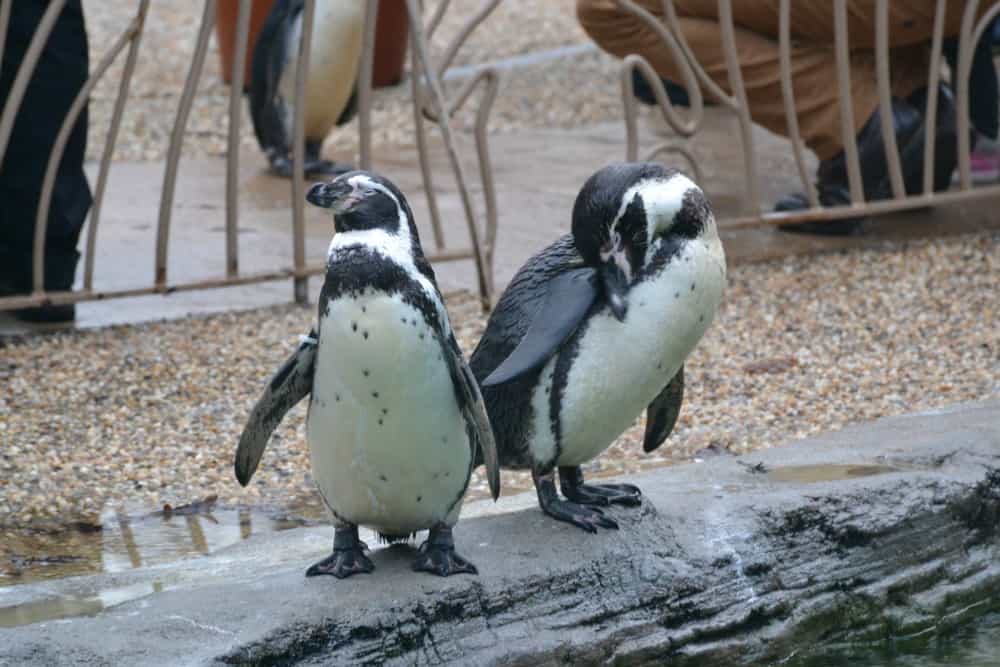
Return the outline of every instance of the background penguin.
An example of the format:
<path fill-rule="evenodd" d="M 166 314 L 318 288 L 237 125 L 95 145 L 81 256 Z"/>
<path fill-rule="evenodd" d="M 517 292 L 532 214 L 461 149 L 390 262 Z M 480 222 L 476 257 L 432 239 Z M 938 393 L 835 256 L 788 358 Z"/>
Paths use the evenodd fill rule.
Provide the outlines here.
<path fill-rule="evenodd" d="M 348 171 L 351 167 L 320 159 L 321 144 L 332 128 L 349 122 L 355 113 L 357 71 L 361 53 L 365 6 L 365 0 L 324 0 L 316 2 L 308 72 L 305 88 L 305 172 L 309 174 L 335 174 Z M 255 132 L 261 148 L 267 156 L 273 172 L 283 177 L 291 177 L 295 84 L 304 0 L 277 0 L 261 30 L 253 52 L 250 88 L 250 109 Z"/>
<path fill-rule="evenodd" d="M 595 533 L 597 526 L 618 528 L 598 507 L 610 504 L 639 505 L 641 491 L 630 484 L 584 485 L 580 465 L 600 455 L 646 408 L 645 452 L 653 451 L 667 438 L 678 416 L 683 394 L 683 363 L 709 326 L 721 301 L 725 280 L 725 257 L 711 210 L 701 190 L 683 174 L 658 164 L 616 164 L 600 170 L 584 184 L 573 207 L 572 234 L 564 236 L 533 257 L 519 270 L 497 304 L 470 364 L 481 387 L 495 432 L 501 467 L 531 469 L 541 508 L 549 515 Z M 553 469 L 558 468 L 563 501 L 557 497 Z"/>
<path fill-rule="evenodd" d="M 403 541 L 420 529 L 431 529 L 412 568 L 442 575 L 477 571 L 473 565 L 454 552 L 451 527 L 455 524 L 475 460 L 485 461 L 493 499 L 498 495 L 499 473 L 493 436 L 480 392 L 455 340 L 433 272 L 421 249 L 413 216 L 404 195 L 388 180 L 363 172 L 351 172 L 312 187 L 306 199 L 333 212 L 336 233 L 330 246 L 325 279 L 319 302 L 319 324 L 278 371 L 253 410 L 238 445 L 234 472 L 242 485 L 248 484 L 271 433 L 292 405 L 310 394 L 307 432 L 313 476 L 336 525 L 333 555 L 309 568 L 306 575 L 331 574 L 340 578 L 375 569 L 358 537 L 358 523 L 372 527 L 387 541 Z"/>

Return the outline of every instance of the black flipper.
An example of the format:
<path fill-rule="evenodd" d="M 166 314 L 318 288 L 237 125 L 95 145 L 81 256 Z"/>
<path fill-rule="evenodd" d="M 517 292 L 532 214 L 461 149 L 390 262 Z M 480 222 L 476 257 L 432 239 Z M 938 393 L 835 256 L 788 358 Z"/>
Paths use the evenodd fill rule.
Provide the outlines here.
<path fill-rule="evenodd" d="M 280 173 L 280 167 L 275 167 L 274 162 L 289 155 L 291 140 L 289 129 L 291 125 L 291 100 L 283 99 L 280 89 L 281 77 L 288 63 L 290 25 L 302 12 L 305 0 L 277 0 L 262 27 L 253 52 L 251 71 L 249 103 L 254 130 L 260 147 L 272 163 L 272 167 Z"/>
<path fill-rule="evenodd" d="M 483 382 L 483 386 L 493 386 L 510 381 L 543 365 L 555 351 L 576 329 L 592 306 L 598 295 L 598 275 L 594 269 L 587 267 L 570 268 L 548 281 L 544 302 L 535 314 L 527 331 L 515 349 Z"/>
<path fill-rule="evenodd" d="M 648 453 L 659 447 L 670 434 L 678 418 L 682 404 L 684 387 L 683 364 L 673 378 L 647 408 L 647 420 L 643 444 L 644 451 Z"/>
<path fill-rule="evenodd" d="M 486 469 L 488 482 L 493 500 L 498 499 L 500 488 L 499 460 L 493 432 L 483 397 L 471 370 L 462 355 L 461 350 L 450 331 L 441 333 L 442 337 L 447 337 L 448 343 L 445 353 L 459 405 L 465 421 L 470 440 L 474 447 L 472 460 L 476 460 L 476 449 L 480 450 Z"/>
<path fill-rule="evenodd" d="M 234 471 L 239 482 L 243 487 L 248 484 L 257 467 L 270 436 L 288 411 L 311 392 L 318 340 L 315 328 L 303 340 L 295 351 L 278 370 L 255 405 L 240 438 L 236 453 Z"/>
<path fill-rule="evenodd" d="M 358 94 L 357 82 L 345 106 L 335 124 L 339 127 L 351 121 L 357 114 L 358 106 L 357 102 Z"/>

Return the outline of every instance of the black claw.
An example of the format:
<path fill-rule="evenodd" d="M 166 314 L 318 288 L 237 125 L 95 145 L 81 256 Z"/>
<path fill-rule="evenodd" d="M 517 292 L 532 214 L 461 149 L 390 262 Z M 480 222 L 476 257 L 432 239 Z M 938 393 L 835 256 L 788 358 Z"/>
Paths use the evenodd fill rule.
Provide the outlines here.
<path fill-rule="evenodd" d="M 580 504 L 594 506 L 606 506 L 612 504 L 627 506 L 641 506 L 641 492 L 638 487 L 630 484 L 618 484 L 590 485 L 584 484 L 582 472 L 578 466 L 559 468 L 560 488 L 562 493 L 567 499 Z"/>
<path fill-rule="evenodd" d="M 570 523 L 590 533 L 596 533 L 598 527 L 610 529 L 618 529 L 618 524 L 612 518 L 605 516 L 603 510 L 597 507 L 590 507 L 575 501 L 560 499 L 556 493 L 555 484 L 552 474 L 542 475 L 535 473 L 533 475 L 541 509 L 550 516 L 558 520 Z"/>
<path fill-rule="evenodd" d="M 369 547 L 357 537 L 357 526 L 347 525 L 336 529 L 333 554 L 313 565 L 306 572 L 306 577 L 312 577 L 322 575 L 331 575 L 340 579 L 346 578 L 358 573 L 370 573 L 375 569 L 373 562 L 364 555 L 364 551 Z"/>
<path fill-rule="evenodd" d="M 419 554 L 412 564 L 412 570 L 417 571 L 425 571 L 444 577 L 460 573 L 478 574 L 477 568 L 470 562 L 455 552 L 451 529 L 446 526 L 436 526 L 430 530 L 429 538 L 419 547 Z"/>

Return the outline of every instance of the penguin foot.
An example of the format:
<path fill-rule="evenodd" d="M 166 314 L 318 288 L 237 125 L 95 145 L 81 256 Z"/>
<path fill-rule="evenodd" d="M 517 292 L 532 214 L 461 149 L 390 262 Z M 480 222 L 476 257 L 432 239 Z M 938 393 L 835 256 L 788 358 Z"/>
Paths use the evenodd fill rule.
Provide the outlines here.
<path fill-rule="evenodd" d="M 347 172 L 353 169 L 351 165 L 315 158 L 307 157 L 304 163 L 304 174 L 311 177 L 336 176 Z M 270 159 L 270 172 L 279 178 L 291 179 L 293 171 L 293 161 L 290 156 L 275 156 Z"/>
<path fill-rule="evenodd" d="M 543 475 L 533 472 L 533 476 L 540 506 L 544 513 L 555 519 L 572 524 L 590 533 L 596 533 L 598 528 L 618 529 L 618 523 L 611 518 L 605 515 L 603 511 L 596 507 L 591 507 L 569 500 L 561 500 L 557 494 L 553 473 Z"/>
<path fill-rule="evenodd" d="M 478 574 L 477 568 L 470 562 L 455 552 L 451 528 L 444 526 L 436 526 L 430 530 L 429 538 L 419 547 L 419 554 L 412 564 L 412 570 L 417 571 L 425 571 L 444 577 L 459 573 Z"/>
<path fill-rule="evenodd" d="M 310 577 L 322 575 L 331 575 L 340 579 L 346 578 L 355 574 L 372 572 L 375 568 L 371 560 L 365 556 L 364 551 L 368 546 L 358 538 L 357 525 L 348 525 L 336 527 L 333 553 L 328 557 L 313 565 L 306 571 L 305 576 Z"/>
<path fill-rule="evenodd" d="M 600 506 L 607 506 L 613 504 L 628 506 L 639 506 L 641 502 L 641 492 L 639 488 L 630 484 L 618 484 L 588 485 L 584 483 L 582 472 L 579 466 L 559 467 L 560 485 L 562 494 L 566 499 L 583 505 Z"/>

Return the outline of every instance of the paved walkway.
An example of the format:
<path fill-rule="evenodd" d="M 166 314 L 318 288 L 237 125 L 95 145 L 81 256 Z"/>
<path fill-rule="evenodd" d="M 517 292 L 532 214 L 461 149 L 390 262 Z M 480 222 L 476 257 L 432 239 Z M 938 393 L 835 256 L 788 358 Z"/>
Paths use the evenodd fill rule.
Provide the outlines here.
<path fill-rule="evenodd" d="M 615 122 L 576 130 L 524 130 L 490 137 L 500 210 L 495 279 L 501 288 L 529 255 L 569 229 L 571 206 L 582 182 L 601 165 L 623 158 L 623 127 Z M 94 286 L 99 289 L 127 288 L 153 284 L 157 209 L 163 176 L 163 163 L 116 163 L 112 172 L 99 234 Z M 1000 202 L 986 201 L 882 217 L 875 231 L 860 238 L 823 238 L 787 234 L 771 229 L 725 232 L 724 240 L 730 264 L 875 244 L 885 239 L 944 235 L 1000 225 L 1000 216 L 990 215 Z M 224 274 L 225 166 L 223 160 L 182 160 L 170 238 L 169 283 L 216 277 Z M 290 184 L 264 174 L 261 156 L 247 150 L 240 171 L 240 268 L 244 273 L 291 266 Z M 84 303 L 78 307 L 78 326 L 87 327 L 181 317 L 189 314 L 251 308 L 291 301 L 292 291 L 290 280 L 229 288 Z M 739 213 L 743 179 L 738 143 L 721 140 L 732 135 L 732 119 L 710 109 L 694 150 L 705 173 L 704 184 L 721 218 Z M 394 180 L 409 196 L 428 252 L 433 244 L 415 149 L 409 147 L 375 155 L 374 167 Z M 757 141 L 765 179 L 763 196 L 767 202 L 799 187 L 790 156 L 779 139 L 761 130 Z M 448 247 L 467 247 L 464 217 L 443 150 L 435 143 L 432 157 Z M 321 211 L 307 206 L 307 256 L 314 263 L 323 259 L 333 227 Z M 471 260 L 436 264 L 442 290 L 475 288 L 474 269 Z M 471 139 L 462 139 L 469 177 L 478 174 Z M 0 333 L 26 331 L 27 327 L 0 312 Z M 644 145 L 651 145 L 656 128 L 644 122 Z M 321 280 L 311 280 L 310 298 L 316 298 Z M 483 207 L 480 187 L 473 193 L 481 216 Z M 89 165 L 93 180 L 96 165 Z"/>

